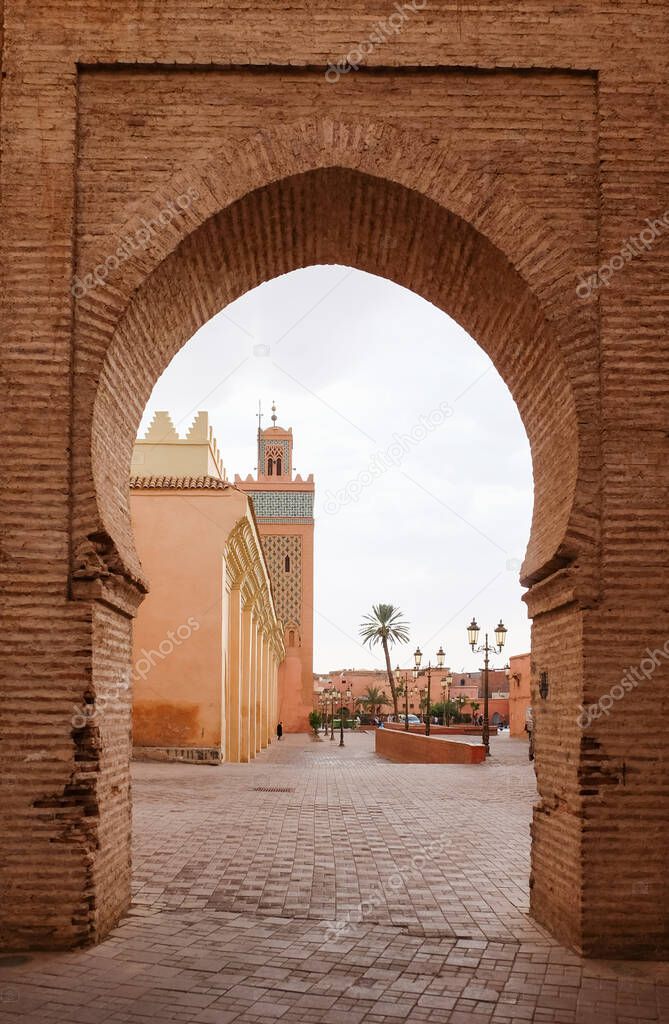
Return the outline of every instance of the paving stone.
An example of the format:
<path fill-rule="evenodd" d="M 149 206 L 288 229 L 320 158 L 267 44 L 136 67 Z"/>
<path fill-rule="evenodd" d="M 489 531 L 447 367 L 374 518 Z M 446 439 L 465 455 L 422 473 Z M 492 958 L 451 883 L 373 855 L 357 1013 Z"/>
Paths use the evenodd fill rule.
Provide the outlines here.
<path fill-rule="evenodd" d="M 497 739 L 492 763 L 481 766 L 398 766 L 374 758 L 368 736 L 350 737 L 340 759 L 319 755 L 299 738 L 288 736 L 242 772 L 226 765 L 204 777 L 194 765 L 135 765 L 135 863 L 138 904 L 102 946 L 61 955 L 33 955 L 22 965 L 0 968 L 0 1024 L 147 1024 L 184 1021 L 188 1024 L 265 1024 L 278 1019 L 304 1024 L 395 1024 L 399 1021 L 462 1024 L 669 1024 L 669 965 L 587 962 L 558 944 L 528 917 L 530 807 L 536 794 L 532 769 L 524 760 L 525 745 Z M 253 792 L 253 778 L 270 767 L 276 784 L 295 790 L 280 800 Z M 448 853 L 417 863 L 416 854 L 438 840 Z M 180 910 L 167 910 L 160 896 L 167 889 L 184 896 Z M 176 836 L 167 811 L 177 802 L 184 805 Z M 504 803 L 503 821 L 487 813 L 497 794 Z M 202 905 L 188 907 L 186 899 L 207 889 Z M 433 794 L 458 791 L 462 799 L 439 801 Z M 401 889 L 387 885 L 393 872 L 405 878 Z"/>

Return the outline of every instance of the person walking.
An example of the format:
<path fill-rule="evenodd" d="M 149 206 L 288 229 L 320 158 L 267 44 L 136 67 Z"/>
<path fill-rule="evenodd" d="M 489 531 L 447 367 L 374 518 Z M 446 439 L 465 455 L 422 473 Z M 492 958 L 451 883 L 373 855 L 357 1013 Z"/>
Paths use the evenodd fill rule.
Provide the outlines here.
<path fill-rule="evenodd" d="M 278 740 L 280 741 L 282 737 L 283 733 L 283 728 L 282 723 L 283 722 L 279 721 L 276 728 L 276 732 Z"/>

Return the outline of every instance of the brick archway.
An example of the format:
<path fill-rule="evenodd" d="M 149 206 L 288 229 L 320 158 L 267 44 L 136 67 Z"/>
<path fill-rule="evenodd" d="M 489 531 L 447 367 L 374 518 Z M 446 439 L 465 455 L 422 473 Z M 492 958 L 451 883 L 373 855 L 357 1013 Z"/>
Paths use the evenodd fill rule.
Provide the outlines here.
<path fill-rule="evenodd" d="M 94 700 L 127 668 L 132 610 L 141 596 L 131 538 L 124 534 L 122 463 L 104 459 L 104 424 L 115 431 L 112 379 L 142 381 L 122 332 L 142 324 L 142 304 L 199 231 L 276 198 L 265 250 L 280 227 L 280 197 L 333 166 L 377 181 L 373 209 L 351 208 L 359 224 L 407 203 L 435 203 L 463 222 L 462 254 L 472 272 L 489 245 L 527 287 L 512 322 L 497 321 L 496 336 L 536 307 L 540 346 L 524 353 L 555 351 L 563 362 L 565 417 L 578 441 L 578 467 L 559 489 L 565 503 L 535 527 L 525 566 L 533 624 L 533 687 L 537 705 L 540 801 L 534 819 L 532 907 L 556 934 L 592 954 L 656 957 L 669 953 L 666 873 L 669 842 L 666 689 L 669 671 L 666 373 L 668 238 L 666 228 L 667 24 L 665 4 L 615 4 L 615 17 L 601 5 L 459 5 L 431 1 L 397 33 L 370 47 L 381 12 L 360 1 L 328 8 L 302 2 L 245 5 L 207 2 L 23 4 L 7 0 L 2 6 L 1 161 L 2 364 L 0 574 L 4 592 L 1 773 L 0 940 L 10 947 L 65 947 L 103 936 L 123 912 L 129 892 L 128 707 L 119 699 L 93 734 L 72 733 L 73 708 Z M 197 181 L 204 201 L 73 308 L 71 279 L 117 249 L 120 233 Z M 229 283 L 232 295 L 260 275 L 247 246 Z M 433 295 L 443 265 L 419 280 L 407 264 L 404 279 Z M 522 402 L 522 371 L 510 381 L 512 348 L 496 362 Z M 607 713 L 576 725 L 579 706 L 606 702 Z M 116 396 L 133 419 L 141 395 L 126 390 Z M 392 263 L 386 241 L 380 237 L 370 264 Z M 483 346 L 491 344 L 470 306 L 469 328 Z M 197 291 L 190 312 L 195 323 L 208 312 Z M 537 511 L 554 500 L 537 480 Z M 344 72 L 335 85 L 326 73 L 334 61 Z M 583 273 L 584 302 L 575 307 L 575 290 Z M 535 465 L 543 442 L 540 429 L 533 438 Z M 553 393 L 541 405 L 555 422 Z M 292 263 L 279 260 L 263 273 L 277 273 Z M 346 60 L 366 50 L 348 74 Z"/>
<path fill-rule="evenodd" d="M 76 331 L 86 358 L 80 365 L 87 379 L 101 375 L 98 389 L 79 388 L 75 396 L 75 512 L 72 547 L 81 569 L 94 536 L 99 550 L 124 575 L 141 582 L 141 570 L 133 548 L 127 508 L 126 468 L 131 443 L 153 384 L 185 340 L 222 307 L 266 279 L 312 263 L 342 263 L 385 276 L 417 292 L 457 319 L 487 351 L 517 401 L 530 440 L 535 478 L 535 514 L 521 578 L 528 585 L 579 559 L 581 580 L 591 573 L 597 526 L 597 493 L 590 470 L 598 448 L 592 428 L 592 381 L 584 378 L 579 364 L 585 342 L 596 337 L 591 309 L 578 304 L 572 288 L 561 283 L 575 261 L 565 240 L 552 232 L 509 186 L 493 175 L 464 170 L 463 154 L 440 151 L 415 134 L 379 125 L 356 126 L 326 121 L 259 133 L 231 164 L 228 154 L 218 153 L 205 168 L 192 168 L 177 175 L 119 229 L 118 236 L 131 235 L 138 224 L 158 216 L 174 197 L 194 190 L 197 200 L 140 259 L 128 259 L 102 290 L 86 294 L 79 303 Z M 105 265 L 104 247 L 90 265 Z M 112 422 L 116 444 L 106 443 Z"/>
<path fill-rule="evenodd" d="M 75 496 L 72 528 L 73 596 L 93 604 L 93 660 L 112 634 L 121 660 L 130 630 L 117 626 L 131 614 L 146 586 L 133 544 L 127 496 L 130 455 L 138 424 L 154 383 L 176 352 L 203 323 L 243 292 L 278 274 L 316 263 L 342 263 L 387 277 L 421 294 L 458 320 L 488 352 L 517 402 L 530 441 L 535 477 L 535 511 L 522 580 L 540 591 L 543 615 L 534 633 L 534 651 L 541 663 L 552 657 L 548 612 L 562 615 L 577 633 L 578 604 L 589 598 L 596 569 L 596 484 L 589 470 L 596 456 L 589 381 L 572 371 L 594 327 L 590 311 L 579 307 L 563 278 L 574 261 L 566 244 L 495 175 L 466 172 L 457 152 L 444 153 L 413 134 L 375 125 L 359 126 L 324 122 L 259 134 L 232 163 L 221 152 L 204 167 L 185 169 L 130 218 L 117 233 L 124 238 L 142 218 L 154 219 L 173 197 L 192 191 L 198 199 L 155 238 L 155 247 L 125 262 L 104 284 L 80 298 L 76 319 L 77 385 L 74 410 Z M 536 830 L 535 913 L 561 935 L 579 941 L 578 895 L 565 913 L 558 895 L 561 880 L 545 869 L 545 854 L 564 823 L 550 817 L 550 805 L 566 782 L 539 772 L 543 803 Z M 122 741 L 105 722 L 110 776 Z M 564 724 L 559 743 L 579 747 L 574 727 Z M 565 709 L 575 705 L 581 677 L 564 697 Z M 574 835 L 573 859 L 579 859 L 578 838 Z M 122 799 L 114 812 L 123 819 Z M 103 264 L 105 249 L 92 262 Z"/>
<path fill-rule="evenodd" d="M 570 242 L 496 172 L 473 171 L 454 140 L 446 148 L 411 132 L 374 124 L 352 125 L 326 120 L 260 132 L 243 148 L 185 166 L 149 199 L 138 201 L 88 251 L 78 275 L 103 262 L 118 240 L 192 187 L 199 199 L 153 238 L 152 246 L 126 260 L 76 303 L 73 333 L 70 540 L 70 584 L 66 612 L 65 695 L 50 719 L 53 766 L 47 782 L 37 771 L 30 778 L 26 805 L 42 826 L 31 840 L 36 876 L 29 900 L 19 891 L 4 901 L 5 933 L 13 946 L 68 946 L 102 937 L 128 906 L 129 875 L 128 701 L 119 700 L 94 729 L 71 733 L 71 702 L 94 701 L 128 668 L 132 617 L 145 586 L 135 552 L 127 510 L 127 477 L 132 439 L 153 383 L 178 349 L 203 322 L 237 296 L 269 277 L 312 263 L 339 262 L 378 273 L 411 288 L 455 317 L 487 350 L 516 400 L 530 440 L 535 472 L 535 515 L 523 572 L 533 624 L 534 686 L 541 671 L 550 675 L 550 699 L 540 705 L 537 740 L 540 800 L 533 820 L 532 912 L 558 936 L 589 953 L 654 953 L 667 949 L 658 889 L 662 880 L 662 834 L 646 871 L 645 890 L 611 893 L 611 881 L 623 873 L 634 845 L 607 827 L 608 816 L 622 806 L 614 785 L 629 785 L 631 795 L 642 790 L 643 755 L 619 764 L 620 743 L 600 725 L 584 733 L 575 719 L 581 702 L 607 690 L 618 664 L 596 662 L 606 639 L 618 634 L 619 619 L 600 609 L 600 369 L 597 307 L 577 302 Z M 43 911 L 53 877 L 68 879 L 48 912 Z M 21 875 L 15 857 L 9 874 Z"/>

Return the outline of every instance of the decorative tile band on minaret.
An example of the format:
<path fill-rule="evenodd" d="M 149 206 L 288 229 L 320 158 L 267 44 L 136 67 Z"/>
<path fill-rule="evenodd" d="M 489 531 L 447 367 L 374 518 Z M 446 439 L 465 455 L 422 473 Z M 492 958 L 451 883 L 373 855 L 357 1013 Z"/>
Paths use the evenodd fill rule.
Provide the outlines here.
<path fill-rule="evenodd" d="M 258 521 L 278 523 L 289 522 L 303 522 L 313 525 L 314 497 L 314 491 L 274 491 L 248 490 L 253 500 L 255 514 Z"/>

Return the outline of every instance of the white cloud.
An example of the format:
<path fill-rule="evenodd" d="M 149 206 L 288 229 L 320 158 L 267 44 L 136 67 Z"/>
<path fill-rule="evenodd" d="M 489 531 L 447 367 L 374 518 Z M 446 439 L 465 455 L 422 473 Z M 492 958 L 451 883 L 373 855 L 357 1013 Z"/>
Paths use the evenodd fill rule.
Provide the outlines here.
<path fill-rule="evenodd" d="M 398 602 L 412 623 L 412 640 L 402 660 L 406 663 L 417 642 L 426 654 L 443 643 L 453 667 L 476 668 L 479 660 L 466 647 L 465 627 L 472 614 L 491 629 L 501 615 L 509 628 L 508 653 L 529 650 L 529 627 L 516 574 L 506 563 L 524 557 L 532 511 L 532 474 L 528 442 L 514 402 L 486 354 L 453 320 L 418 296 L 386 280 L 344 267 L 313 267 L 277 278 L 244 295 L 204 326 L 174 359 L 155 387 L 143 420 L 144 427 L 155 409 L 170 409 L 184 433 L 193 417 L 191 409 L 207 408 L 229 475 L 252 473 L 256 462 L 255 435 L 258 398 L 262 399 L 267 425 L 272 399 L 277 401 L 280 424 L 294 427 L 296 470 L 316 476 L 318 517 L 316 528 L 316 669 L 379 665 L 379 661 L 355 641 L 359 619 L 375 600 Z M 325 492 L 337 492 L 369 466 L 370 459 L 446 401 L 453 414 L 406 453 L 398 466 L 390 469 L 335 515 L 323 512 Z"/>

